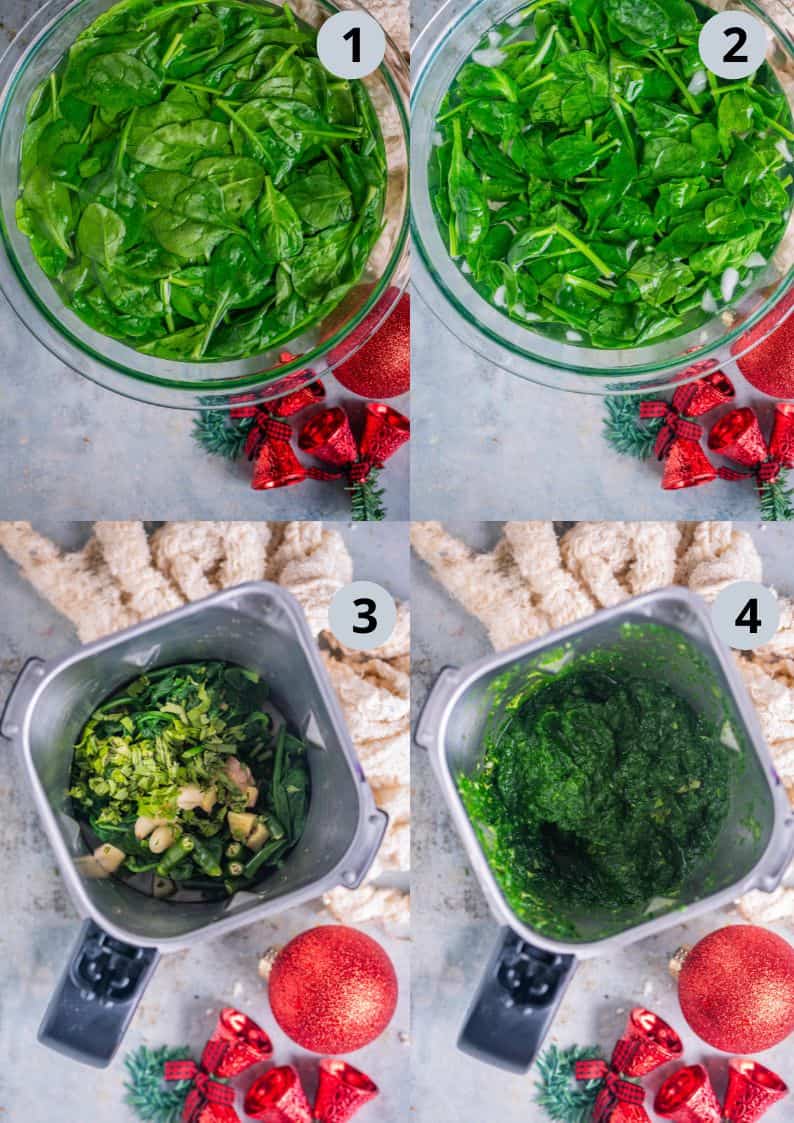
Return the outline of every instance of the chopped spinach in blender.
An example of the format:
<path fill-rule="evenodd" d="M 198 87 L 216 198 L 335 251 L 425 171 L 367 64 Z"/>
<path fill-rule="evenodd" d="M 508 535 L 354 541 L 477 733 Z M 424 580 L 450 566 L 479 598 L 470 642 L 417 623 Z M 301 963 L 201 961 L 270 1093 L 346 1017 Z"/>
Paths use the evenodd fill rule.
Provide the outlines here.
<path fill-rule="evenodd" d="M 93 712 L 75 745 L 69 796 L 89 838 L 98 843 L 92 856 L 81 863 L 89 876 L 150 874 L 150 890 L 161 897 L 182 889 L 222 897 L 253 885 L 278 865 L 302 836 L 308 808 L 310 783 L 304 742 L 295 737 L 269 701 L 267 685 L 255 671 L 221 662 L 181 664 L 148 672 L 122 688 Z"/>
<path fill-rule="evenodd" d="M 490 728 L 480 762 L 472 773 L 459 778 L 461 796 L 508 902 L 518 917 L 548 935 L 563 937 L 577 934 L 571 916 L 635 912 L 639 917 L 654 899 L 675 903 L 689 875 L 707 862 L 728 812 L 730 782 L 737 755 L 722 743 L 718 726 L 702 717 L 673 688 L 649 675 L 626 676 L 625 668 L 612 665 L 608 653 L 595 653 L 585 662 L 575 661 L 552 677 L 535 677 L 513 707 Z"/>

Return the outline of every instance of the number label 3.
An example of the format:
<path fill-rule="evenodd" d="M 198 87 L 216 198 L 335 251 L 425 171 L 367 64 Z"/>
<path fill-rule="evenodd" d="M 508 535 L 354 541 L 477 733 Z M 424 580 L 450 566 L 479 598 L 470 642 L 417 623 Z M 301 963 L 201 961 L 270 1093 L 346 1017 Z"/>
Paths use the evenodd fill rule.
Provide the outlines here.
<path fill-rule="evenodd" d="M 335 594 L 329 609 L 329 626 L 336 639 L 346 647 L 361 651 L 368 651 L 380 647 L 390 639 L 395 627 L 397 616 L 395 601 L 387 590 L 374 582 L 356 581 L 342 588 Z"/>

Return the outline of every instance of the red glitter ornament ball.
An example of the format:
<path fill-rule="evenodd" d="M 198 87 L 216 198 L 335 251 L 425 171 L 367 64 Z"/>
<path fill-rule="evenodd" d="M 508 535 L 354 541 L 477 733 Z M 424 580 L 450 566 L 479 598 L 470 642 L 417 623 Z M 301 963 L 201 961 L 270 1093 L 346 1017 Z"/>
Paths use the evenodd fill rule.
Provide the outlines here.
<path fill-rule="evenodd" d="M 682 1011 L 692 1030 L 709 1045 L 726 1052 L 753 1053 L 768 1049 L 785 1039 L 794 1029 L 794 949 L 781 937 L 763 928 L 752 925 L 733 925 L 717 930 L 701 940 L 687 956 L 679 977 L 679 999 Z"/>
<path fill-rule="evenodd" d="M 731 349 L 737 357 L 737 365 L 748 382 L 756 389 L 772 397 L 794 399 L 794 297 L 794 291 L 790 293 L 752 329 L 740 337 Z"/>
<path fill-rule="evenodd" d="M 306 931 L 287 944 L 277 955 L 269 979 L 269 996 L 272 1012 L 283 1031 L 300 1046 L 316 1053 L 343 1054 L 359 1049 L 373 1041 L 385 1030 L 395 1011 L 398 992 L 397 977 L 390 959 L 377 942 L 365 934 L 347 926 L 327 925 Z"/>
<path fill-rule="evenodd" d="M 410 388 L 410 297 L 405 293 L 389 317 L 372 338 L 349 359 L 334 370 L 335 378 L 349 391 L 367 398 L 392 398 L 406 393 Z M 383 313 L 382 301 L 351 335 L 354 346 L 359 339 L 363 340 Z M 393 300 L 393 290 L 388 290 L 384 300 Z M 352 344 L 349 337 L 345 342 L 345 350 Z M 333 362 L 335 353 L 332 351 L 329 357 Z"/>

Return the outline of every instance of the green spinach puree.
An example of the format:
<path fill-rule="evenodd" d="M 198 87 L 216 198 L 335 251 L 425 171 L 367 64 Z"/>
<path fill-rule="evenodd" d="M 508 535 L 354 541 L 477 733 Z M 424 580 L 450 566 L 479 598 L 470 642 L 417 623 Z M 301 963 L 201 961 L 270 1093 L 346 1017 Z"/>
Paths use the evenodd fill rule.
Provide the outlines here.
<path fill-rule="evenodd" d="M 708 858 L 728 811 L 728 782 L 735 754 L 720 741 L 720 731 L 671 688 L 652 678 L 619 673 L 606 656 L 590 656 L 585 664 L 579 660 L 553 677 L 535 676 L 486 738 L 485 753 L 473 774 L 459 779 L 463 801 L 480 834 L 490 862 L 515 913 L 538 929 L 561 937 L 576 931 L 566 916 L 616 912 L 642 914 L 653 898 L 676 898 L 690 873 Z"/>

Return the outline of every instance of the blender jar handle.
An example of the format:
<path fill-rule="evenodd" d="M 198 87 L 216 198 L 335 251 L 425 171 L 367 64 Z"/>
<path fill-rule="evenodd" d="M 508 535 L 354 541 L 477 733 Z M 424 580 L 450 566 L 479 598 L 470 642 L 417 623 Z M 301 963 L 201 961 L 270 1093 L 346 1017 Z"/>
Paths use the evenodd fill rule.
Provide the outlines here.
<path fill-rule="evenodd" d="M 12 685 L 0 715 L 0 736 L 7 740 L 13 740 L 17 736 L 26 707 L 36 688 L 44 676 L 45 661 L 35 656 L 27 659 Z"/>
<path fill-rule="evenodd" d="M 544 1041 L 577 965 L 576 957 L 547 951 L 530 945 L 509 928 L 503 928 L 477 992 L 470 1006 L 458 1040 L 460 1050 L 486 1063 L 517 1073 L 525 1073 L 530 1068 Z"/>
<path fill-rule="evenodd" d="M 40 1043 L 81 1063 L 102 1068 L 111 1063 L 161 956 L 157 949 L 133 947 L 109 935 L 91 920 L 86 920 L 83 925 L 67 966 L 49 1003 L 38 1032 Z"/>
<path fill-rule="evenodd" d="M 445 666 L 439 672 L 423 705 L 414 732 L 414 741 L 421 748 L 430 751 L 435 744 L 442 715 L 447 703 L 452 696 L 458 684 L 459 667 Z"/>

